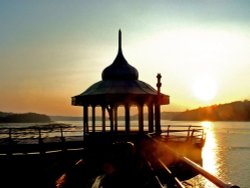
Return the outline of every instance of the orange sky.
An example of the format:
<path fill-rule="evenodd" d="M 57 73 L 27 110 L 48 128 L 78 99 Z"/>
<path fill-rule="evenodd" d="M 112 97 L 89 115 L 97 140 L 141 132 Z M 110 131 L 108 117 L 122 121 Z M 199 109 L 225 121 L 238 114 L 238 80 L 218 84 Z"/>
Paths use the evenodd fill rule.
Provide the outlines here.
<path fill-rule="evenodd" d="M 148 83 L 155 88 L 157 72 L 162 74 L 162 92 L 171 96 L 170 105 L 163 107 L 163 111 L 179 111 L 212 104 L 226 103 L 237 100 L 250 99 L 250 63 L 249 59 L 250 49 L 250 16 L 249 9 L 250 1 L 211 1 L 207 2 L 199 1 L 136 1 L 111 1 L 107 2 L 93 1 L 89 2 L 81 1 L 43 1 L 35 2 L 14 0 L 15 3 L 7 1 L 0 1 L 0 91 L 0 111 L 21 113 L 26 112 L 34 112 L 52 115 L 82 115 L 82 109 L 71 105 L 71 97 L 79 94 L 93 84 L 101 79 L 101 73 L 104 68 L 111 64 L 117 54 L 117 35 L 120 28 L 123 32 L 123 51 L 127 61 L 139 71 L 139 79 Z M 209 92 L 214 93 L 209 100 L 203 99 Z"/>

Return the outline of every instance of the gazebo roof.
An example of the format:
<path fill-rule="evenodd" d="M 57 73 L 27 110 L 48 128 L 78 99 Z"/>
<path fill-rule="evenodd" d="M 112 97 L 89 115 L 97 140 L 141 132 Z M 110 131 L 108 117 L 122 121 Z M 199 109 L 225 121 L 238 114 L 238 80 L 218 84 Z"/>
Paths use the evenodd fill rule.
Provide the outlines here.
<path fill-rule="evenodd" d="M 119 30 L 118 54 L 112 64 L 104 69 L 102 73 L 102 79 L 105 80 L 138 80 L 138 71 L 134 67 L 130 65 L 124 57 L 122 51 L 121 42 L 122 44 L 121 35 L 121 31 Z"/>
<path fill-rule="evenodd" d="M 102 80 L 90 86 L 89 88 L 79 95 L 72 97 L 72 104 L 78 106 L 90 104 L 96 104 L 94 105 L 103 104 L 114 104 L 126 102 L 136 103 L 141 102 L 147 103 L 146 102 L 152 101 L 156 102 L 157 98 L 157 91 L 153 87 L 146 83 L 142 81 L 138 80 L 139 75 L 137 70 L 127 62 L 123 55 L 122 51 L 121 42 L 122 44 L 121 35 L 121 31 L 119 31 L 119 38 L 118 53 L 115 59 L 112 64 L 105 68 L 102 73 Z M 160 104 L 169 104 L 169 96 L 160 93 Z"/>
<path fill-rule="evenodd" d="M 144 94 L 157 95 L 157 91 L 148 84 L 139 80 L 103 80 L 96 83 L 91 86 L 85 91 L 81 94 L 81 96 L 94 95 L 98 95 L 119 94 Z"/>

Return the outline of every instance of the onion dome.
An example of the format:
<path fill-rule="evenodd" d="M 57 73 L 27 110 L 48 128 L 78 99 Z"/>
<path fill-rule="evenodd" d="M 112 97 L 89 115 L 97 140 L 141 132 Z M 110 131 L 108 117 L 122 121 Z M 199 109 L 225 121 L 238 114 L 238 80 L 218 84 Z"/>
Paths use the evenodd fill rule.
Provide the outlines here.
<path fill-rule="evenodd" d="M 130 65 L 124 57 L 122 51 L 122 43 L 121 30 L 119 30 L 119 34 L 118 49 L 118 53 L 115 59 L 112 64 L 104 69 L 102 73 L 102 79 L 105 80 L 138 80 L 138 73 L 137 69 Z"/>
<path fill-rule="evenodd" d="M 136 68 L 130 65 L 126 60 L 123 55 L 121 45 L 122 42 L 121 37 L 121 31 L 119 31 L 118 53 L 112 64 L 105 68 L 102 73 L 102 80 L 97 82 L 92 85 L 79 95 L 72 97 L 72 104 L 76 106 L 93 105 L 121 104 L 125 104 L 130 103 L 130 104 L 147 103 L 155 103 L 159 100 L 158 97 L 158 91 L 148 84 L 138 79 L 139 74 Z M 161 94 L 160 104 L 169 104 L 169 96 Z"/>

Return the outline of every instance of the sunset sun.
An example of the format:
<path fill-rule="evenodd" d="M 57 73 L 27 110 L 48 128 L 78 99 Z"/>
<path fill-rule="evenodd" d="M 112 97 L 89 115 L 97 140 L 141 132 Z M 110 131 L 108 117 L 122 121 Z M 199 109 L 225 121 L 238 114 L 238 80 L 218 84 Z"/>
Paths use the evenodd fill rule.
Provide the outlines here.
<path fill-rule="evenodd" d="M 195 79 L 192 86 L 194 96 L 198 99 L 203 101 L 206 102 L 211 100 L 216 96 L 217 90 L 217 85 L 213 78 L 208 76 L 200 76 L 200 77 Z"/>

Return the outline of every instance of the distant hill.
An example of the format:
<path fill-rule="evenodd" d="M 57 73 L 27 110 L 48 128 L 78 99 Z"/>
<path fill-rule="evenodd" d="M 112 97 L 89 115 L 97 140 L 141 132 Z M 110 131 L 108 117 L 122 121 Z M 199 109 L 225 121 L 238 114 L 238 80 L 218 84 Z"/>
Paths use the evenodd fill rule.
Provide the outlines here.
<path fill-rule="evenodd" d="M 172 120 L 173 119 L 177 116 L 183 112 L 162 112 L 161 115 L 161 119 L 166 120 Z"/>
<path fill-rule="evenodd" d="M 247 100 L 243 101 L 239 101 L 223 104 L 209 106 L 205 107 L 201 107 L 196 109 L 188 110 L 184 112 L 162 112 L 160 117 L 164 120 L 183 121 L 206 121 L 204 120 L 213 121 L 250 121 L 250 101 Z M 63 121 L 81 121 L 84 119 L 80 116 L 49 116 L 41 114 L 31 113 L 18 114 L 7 112 L 0 112 L 0 123 L 5 122 L 18 122 L 22 123 L 29 122 L 40 122 Z M 138 119 L 138 115 L 134 115 L 129 119 L 136 120 Z M 103 118 L 97 115 L 96 120 L 99 121 Z M 124 120 L 124 117 L 120 116 L 117 118 Z M 144 117 L 147 117 L 148 113 L 144 113 Z"/>
<path fill-rule="evenodd" d="M 209 106 L 186 111 L 181 113 L 180 114 L 175 116 L 172 120 L 194 121 L 202 121 L 206 120 L 211 121 L 250 121 L 250 101 L 246 100 L 244 101 L 238 101 L 230 103 Z"/>
<path fill-rule="evenodd" d="M 161 112 L 161 119 L 165 120 L 169 120 L 173 119 L 173 118 L 183 112 Z M 130 119 L 133 120 L 137 120 L 138 118 L 138 114 L 132 116 L 131 117 Z M 146 114 L 145 112 L 143 116 L 146 118 L 148 116 L 147 112 Z M 123 116 L 119 116 L 118 119 L 124 119 L 124 118 Z"/>
<path fill-rule="evenodd" d="M 83 117 L 79 116 L 50 116 L 50 119 L 53 121 L 83 121 Z M 162 112 L 161 115 L 162 119 L 166 119 L 170 120 L 171 119 L 177 115 L 181 113 L 182 112 Z M 137 115 L 132 115 L 130 119 L 132 120 L 136 120 L 138 119 L 138 115 L 136 114 Z M 102 117 L 101 116 L 97 116 L 96 119 L 97 121 L 101 121 L 102 119 Z M 119 115 L 118 120 L 124 120 L 125 118 L 124 116 L 120 116 Z M 148 114 L 146 113 L 145 112 L 144 117 L 147 117 Z M 107 116 L 106 118 L 108 118 Z"/>
<path fill-rule="evenodd" d="M 1 112 L 0 110 L 0 117 L 5 117 L 12 114 L 14 113 L 5 112 Z"/>
<path fill-rule="evenodd" d="M 24 113 L 20 114 L 10 113 L 5 113 L 1 112 L 0 121 L 2 123 L 28 123 L 45 122 L 51 122 L 51 120 L 49 116 L 41 114 L 33 113 Z"/>
<path fill-rule="evenodd" d="M 82 121 L 83 119 L 83 117 L 77 116 L 50 116 L 50 119 L 53 121 Z"/>

